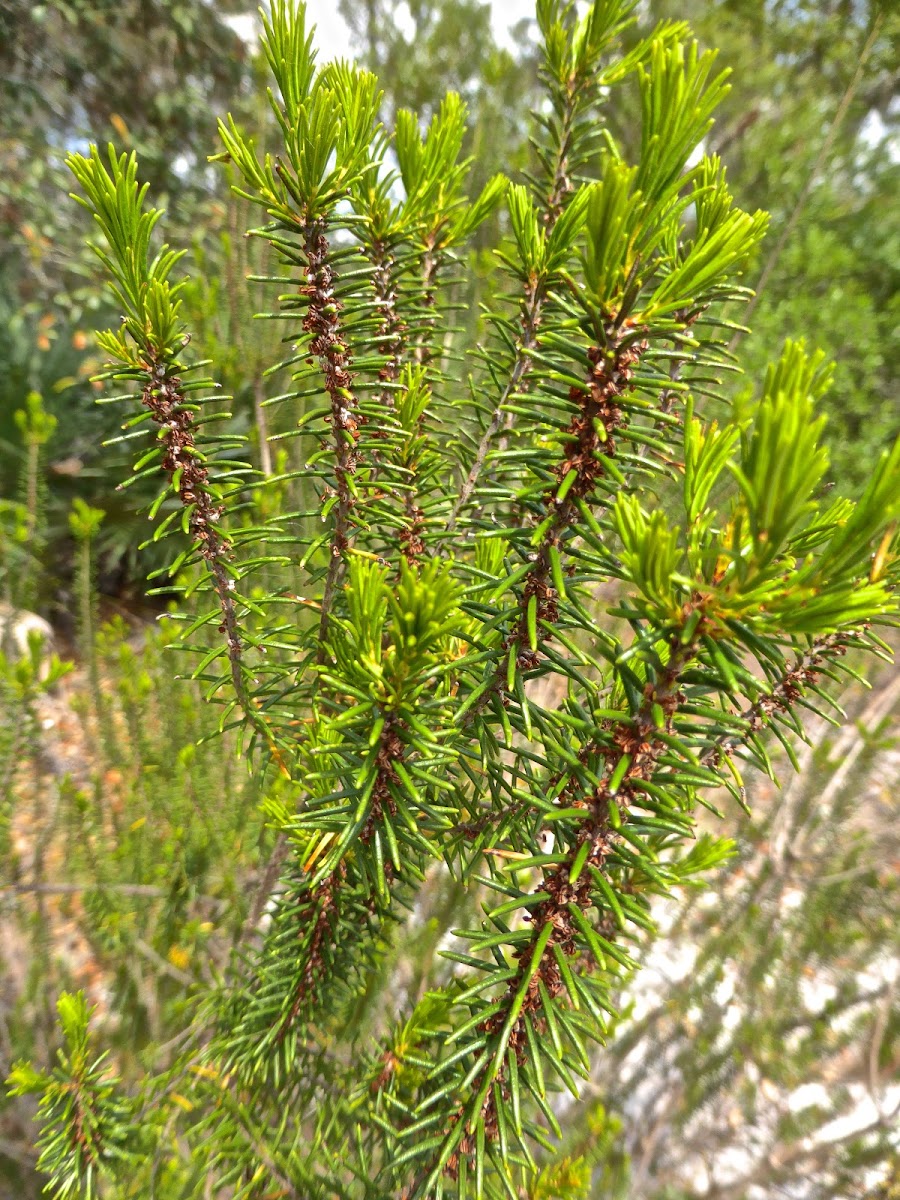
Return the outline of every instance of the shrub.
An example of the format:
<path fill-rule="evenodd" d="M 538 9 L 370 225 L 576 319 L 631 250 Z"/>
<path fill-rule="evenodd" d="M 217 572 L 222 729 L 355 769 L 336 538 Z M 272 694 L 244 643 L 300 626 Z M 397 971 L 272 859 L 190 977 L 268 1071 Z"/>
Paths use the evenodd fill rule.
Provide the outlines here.
<path fill-rule="evenodd" d="M 284 321 L 291 391 L 269 399 L 295 413 L 278 474 L 262 478 L 243 461 L 235 437 L 215 433 L 222 403 L 179 318 L 178 253 L 158 244 L 133 155 L 73 154 L 68 161 L 104 238 L 99 248 L 124 319 L 99 339 L 139 450 L 131 479 L 158 478 L 153 539 L 177 538 L 183 648 L 230 729 L 269 774 L 265 814 L 277 836 L 228 972 L 201 992 L 177 1054 L 161 1050 L 139 1089 L 118 1088 L 91 1059 L 84 1004 L 59 1001 L 68 1050 L 50 1075 L 20 1063 L 11 1086 L 43 1097 L 42 1165 L 58 1195 L 488 1197 L 587 1195 L 592 1163 L 556 1150 L 569 1092 L 576 1097 L 615 1015 L 614 998 L 652 921 L 650 903 L 730 858 L 730 839 L 697 833 L 696 813 L 717 789 L 743 804 L 742 770 L 771 770 L 763 731 L 790 743 L 844 669 L 848 647 L 885 652 L 871 626 L 896 614 L 896 521 L 900 506 L 900 443 L 882 457 L 857 502 L 831 499 L 817 403 L 830 382 L 823 358 L 790 341 L 764 378 L 751 414 L 732 421 L 717 396 L 746 269 L 767 220 L 734 207 L 719 160 L 701 154 L 725 81 L 682 23 L 666 23 L 623 55 L 617 48 L 633 4 L 596 0 L 581 20 L 558 0 L 538 0 L 547 103 L 537 117 L 536 170 L 522 183 L 493 178 L 474 199 L 465 194 L 464 105 L 450 94 L 427 128 L 401 110 L 391 135 L 379 126 L 377 80 L 343 63 L 316 68 L 302 9 L 278 1 L 264 27 L 278 149 L 262 156 L 231 119 L 219 129 L 239 194 L 262 210 L 262 236 L 280 255 L 275 318 Z M 509 234 L 497 253 L 503 269 L 476 351 L 460 354 L 453 304 L 468 238 L 502 204 Z M 644 128 L 639 162 L 626 163 L 602 124 L 605 109 L 637 95 Z M 469 927 L 447 928 L 462 910 Z"/>

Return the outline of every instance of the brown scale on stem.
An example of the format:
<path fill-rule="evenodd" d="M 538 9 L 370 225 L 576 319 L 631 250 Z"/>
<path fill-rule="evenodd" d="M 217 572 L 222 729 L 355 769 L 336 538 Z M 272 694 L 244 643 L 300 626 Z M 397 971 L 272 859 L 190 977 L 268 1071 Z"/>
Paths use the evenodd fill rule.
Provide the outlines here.
<path fill-rule="evenodd" d="M 338 905 L 339 888 L 347 869 L 341 863 L 318 890 L 307 897 L 307 903 L 302 905 L 298 917 L 301 938 L 309 936 L 301 978 L 295 989 L 292 1005 L 279 1027 L 276 1040 L 280 1045 L 296 1021 L 302 1007 L 309 999 L 316 999 L 324 974 L 323 946 L 336 935 L 339 918 Z"/>
<path fill-rule="evenodd" d="M 695 656 L 697 644 L 710 625 L 706 618 L 700 621 L 688 644 L 682 645 L 676 635 L 670 643 L 669 660 L 656 681 L 647 684 L 640 709 L 632 722 L 604 723 L 603 734 L 581 750 L 578 757 L 585 761 L 594 752 L 606 759 L 601 780 L 590 794 L 578 796 L 576 779 L 572 777 L 560 793 L 560 802 L 585 810 L 585 819 L 566 861 L 548 869 L 539 889 L 549 895 L 531 910 L 529 920 L 537 935 L 549 922 L 553 928 L 538 965 L 533 962 L 533 941 L 514 952 L 520 969 L 507 984 L 504 1005 L 479 1028 L 490 1036 L 499 1036 L 526 976 L 530 975 L 521 1009 L 507 1042 L 521 1066 L 525 1063 L 529 1050 L 525 1022 L 530 1019 L 539 1036 L 547 1025 L 540 1013 L 543 1001 L 538 980 L 552 1000 L 561 995 L 565 986 L 554 953 L 554 945 L 575 965 L 581 958 L 583 938 L 571 913 L 572 905 L 586 916 L 594 904 L 590 866 L 601 872 L 619 837 L 610 820 L 610 803 L 619 797 L 623 801 L 621 819 L 628 821 L 627 801 L 635 783 L 652 778 L 655 765 L 666 745 L 656 732 L 669 734 L 683 698 L 679 678 Z M 795 660 L 776 683 L 741 715 L 754 733 L 776 712 L 788 710 L 816 679 L 826 658 L 843 655 L 858 635 L 839 631 L 819 639 Z M 479 1115 L 489 1140 L 500 1136 L 494 1088 L 488 1092 Z M 701 760 L 701 765 L 712 766 L 746 737 L 734 734 L 711 747 Z M 457 1176 L 460 1156 L 475 1152 L 473 1123 L 469 1124 L 456 1152 L 448 1159 L 447 1172 Z M 610 911 L 601 911 L 593 927 L 608 942 L 616 936 L 617 926 Z M 570 880 L 573 864 L 586 841 L 590 845 L 585 864 L 574 884 Z M 631 760 L 614 793 L 610 785 L 617 766 L 626 754 Z M 503 1065 L 495 1078 L 502 1098 L 508 1098 L 509 1089 Z M 653 709 L 662 710 L 665 728 L 658 730 Z M 457 1125 L 464 1115 L 460 1107 L 450 1124 Z"/>
<path fill-rule="evenodd" d="M 324 220 L 316 220 L 306 226 L 304 242 L 306 286 L 301 289 L 309 304 L 303 323 L 303 330 L 312 335 L 308 346 L 310 358 L 318 360 L 331 406 L 330 414 L 324 419 L 331 427 L 335 453 L 334 471 L 337 500 L 321 609 L 320 644 L 324 643 L 333 599 L 343 571 L 345 553 L 350 544 L 352 515 L 356 500 L 350 481 L 361 459 L 358 451 L 359 427 L 366 419 L 357 411 L 352 390 L 351 354 L 342 334 L 340 315 L 343 306 L 335 294 L 335 275 L 330 263 L 330 251 Z"/>
<path fill-rule="evenodd" d="M 177 479 L 178 498 L 188 512 L 188 531 L 209 571 L 222 613 L 219 629 L 226 637 L 233 686 L 243 709 L 254 724 L 259 724 L 259 718 L 248 697 L 241 670 L 242 650 L 236 606 L 232 593 L 235 584 L 225 565 L 233 558 L 230 539 L 217 527 L 224 508 L 210 493 L 208 468 L 195 443 L 193 411 L 187 408 L 180 378 L 163 361 L 149 364 L 150 379 L 143 388 L 142 402 L 162 431 L 163 453 L 163 468 L 171 481 Z"/>
<path fill-rule="evenodd" d="M 554 488 L 545 495 L 546 512 L 554 518 L 542 539 L 523 588 L 519 621 L 503 645 L 507 651 L 514 643 L 517 647 L 517 664 L 522 669 L 534 668 L 539 660 L 537 651 L 530 646 L 528 611 L 531 598 L 536 596 L 536 616 L 538 628 L 542 620 L 553 624 L 558 617 L 557 592 L 552 586 L 551 549 L 558 549 L 580 518 L 578 501 L 590 501 L 600 480 L 606 473 L 601 457 L 612 458 L 616 452 L 615 432 L 627 425 L 627 418 L 618 403 L 622 396 L 633 389 L 634 366 L 647 348 L 647 342 L 612 338 L 608 348 L 592 347 L 588 353 L 591 368 L 584 387 L 571 387 L 569 395 L 577 410 L 565 432 L 569 439 L 565 444 L 563 458 L 553 471 L 560 485 L 574 472 L 575 476 L 562 501 Z"/>
<path fill-rule="evenodd" d="M 405 509 L 406 521 L 398 536 L 403 556 L 410 566 L 414 566 L 420 557 L 424 554 L 426 547 L 422 536 L 425 526 L 424 512 L 421 507 L 417 504 L 413 493 L 408 493 L 405 502 Z"/>
<path fill-rule="evenodd" d="M 806 688 L 817 684 L 823 663 L 829 658 L 842 657 L 860 635 L 854 631 L 839 631 L 816 639 L 809 648 L 797 656 L 778 681 L 771 688 L 760 695 L 740 716 L 747 725 L 749 734 L 756 734 L 768 723 L 776 712 L 787 712 L 803 695 Z M 720 738 L 700 758 L 701 766 L 714 767 L 725 756 L 729 756 L 748 736 L 744 733 L 734 733 Z"/>
<path fill-rule="evenodd" d="M 566 432 L 572 437 L 565 447 L 565 456 L 554 472 L 561 484 L 574 469 L 577 477 L 568 494 L 574 498 L 588 499 L 593 493 L 598 480 L 606 474 L 598 455 L 614 458 L 616 451 L 615 432 L 627 425 L 627 419 L 617 403 L 624 393 L 633 389 L 633 369 L 648 345 L 645 340 L 623 346 L 615 344 L 607 350 L 594 346 L 587 352 L 591 369 L 584 387 L 570 389 L 569 399 L 579 407 Z M 548 507 L 556 501 L 550 493 L 547 498 Z"/>
<path fill-rule="evenodd" d="M 543 1005 L 540 983 L 552 1000 L 562 994 L 566 986 L 554 953 L 554 947 L 573 962 L 581 957 L 583 936 L 571 911 L 573 907 L 586 917 L 594 906 L 594 883 L 590 867 L 601 872 L 620 838 L 610 819 L 610 804 L 619 796 L 627 797 L 634 782 L 649 778 L 666 744 L 655 734 L 654 708 L 661 709 L 665 717 L 665 733 L 671 732 L 672 720 L 683 698 L 679 688 L 680 676 L 694 656 L 696 643 L 706 628 L 702 620 L 687 646 L 672 637 L 669 660 L 656 681 L 648 683 L 640 709 L 632 721 L 619 723 L 596 749 L 606 758 L 601 782 L 591 792 L 567 804 L 585 809 L 585 817 L 575 842 L 565 861 L 547 869 L 539 890 L 548 895 L 531 910 L 529 920 L 537 936 L 550 923 L 551 933 L 538 963 L 534 963 L 534 941 L 514 951 L 520 968 L 507 985 L 502 1007 L 479 1028 L 490 1036 L 499 1036 L 527 976 L 528 981 L 520 1011 L 507 1041 L 521 1066 L 528 1055 L 527 1020 L 540 1035 L 547 1024 L 539 1012 Z M 488 1139 L 497 1138 L 499 1127 L 494 1088 L 489 1089 L 480 1114 Z M 458 1169 L 459 1156 L 474 1149 L 474 1130 L 470 1125 L 446 1169 L 452 1176 Z M 615 938 L 617 926 L 612 913 L 603 910 L 593 925 L 606 940 Z M 614 792 L 610 783 L 619 763 L 627 754 L 632 760 Z M 589 847 L 584 864 L 574 883 L 571 879 L 572 869 L 586 842 Z M 505 1064 L 495 1077 L 502 1097 L 508 1093 Z M 462 1108 L 456 1115 L 456 1121 L 462 1119 Z M 627 807 L 621 817 L 627 821 Z"/>
<path fill-rule="evenodd" d="M 404 744 L 399 732 L 400 722 L 394 717 L 387 720 L 380 736 L 378 753 L 376 757 L 377 777 L 373 790 L 369 814 L 359 838 L 364 844 L 370 841 L 385 812 L 394 817 L 398 808 L 391 792 L 391 785 L 398 785 L 400 780 L 394 764 L 404 758 Z M 391 865 L 386 861 L 385 866 L 386 874 Z"/>

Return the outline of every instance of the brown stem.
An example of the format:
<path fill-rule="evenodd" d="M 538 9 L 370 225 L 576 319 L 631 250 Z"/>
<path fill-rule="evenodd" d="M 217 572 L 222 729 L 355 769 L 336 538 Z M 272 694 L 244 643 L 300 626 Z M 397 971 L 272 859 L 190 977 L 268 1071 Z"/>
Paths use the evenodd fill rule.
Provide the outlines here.
<path fill-rule="evenodd" d="M 612 458 L 616 452 L 615 433 L 628 422 L 618 403 L 624 393 L 633 388 L 634 367 L 647 347 L 647 342 L 622 338 L 611 328 L 608 347 L 594 347 L 587 353 L 592 366 L 585 386 L 570 388 L 570 399 L 578 408 L 566 431 L 570 439 L 566 445 L 564 457 L 554 470 L 560 486 L 575 472 L 563 500 L 557 499 L 557 489 L 550 489 L 545 498 L 546 516 L 552 518 L 537 550 L 534 564 L 526 576 L 522 594 L 520 618 L 515 629 L 505 642 L 505 649 L 516 644 L 518 666 L 527 669 L 538 665 L 537 649 L 530 646 L 529 604 L 536 597 L 536 624 L 556 621 L 558 614 L 556 590 L 550 586 L 552 575 L 551 552 L 561 546 L 580 519 L 579 503 L 592 499 L 598 483 L 606 474 L 601 458 Z"/>
<path fill-rule="evenodd" d="M 317 891 L 308 895 L 299 917 L 300 935 L 309 941 L 303 954 L 304 961 L 302 978 L 294 990 L 293 1001 L 278 1030 L 276 1040 L 278 1044 L 282 1042 L 296 1021 L 305 1001 L 316 998 L 324 975 L 322 953 L 324 944 L 335 936 L 339 919 L 337 904 L 338 889 L 344 873 L 340 864 Z"/>
<path fill-rule="evenodd" d="M 331 427 L 335 453 L 334 473 L 336 482 L 337 503 L 335 507 L 329 558 L 322 598 L 319 637 L 321 657 L 335 594 L 343 572 L 352 529 L 352 513 L 357 501 L 350 482 L 359 464 L 359 426 L 365 420 L 358 412 L 351 389 L 350 352 L 341 330 L 340 313 L 343 306 L 335 294 L 335 277 L 330 262 L 330 251 L 324 219 L 311 221 L 304 231 L 305 273 L 307 285 L 301 290 L 308 300 L 308 309 L 302 328 L 311 335 L 309 355 L 318 359 L 331 407 L 327 421 Z"/>
<path fill-rule="evenodd" d="M 563 211 L 566 196 L 574 190 L 568 171 L 568 158 L 571 147 L 572 130 L 579 103 L 587 81 L 585 78 L 572 78 L 566 88 L 563 114 L 557 153 L 551 183 L 551 189 L 546 204 L 544 221 L 550 231 Z"/>
<path fill-rule="evenodd" d="M 531 977 L 507 1043 L 521 1063 L 526 1059 L 529 1047 L 524 1023 L 542 1008 L 541 982 L 551 1000 L 565 991 L 565 983 L 554 954 L 555 946 L 570 960 L 580 956 L 583 937 L 571 911 L 573 907 L 585 915 L 594 905 L 592 868 L 602 872 L 619 839 L 609 813 L 618 796 L 627 796 L 635 782 L 649 778 L 666 744 L 658 735 L 654 711 L 661 708 L 666 720 L 664 733 L 668 734 L 681 699 L 679 688 L 680 675 L 693 659 L 704 622 L 700 622 L 690 642 L 682 646 L 678 632 L 672 635 L 669 660 L 655 683 L 648 683 L 642 705 L 632 721 L 619 723 L 601 752 L 606 760 L 603 776 L 591 794 L 567 802 L 585 809 L 585 817 L 574 846 L 565 861 L 547 870 L 540 890 L 550 894 L 531 910 L 530 919 L 535 937 L 515 952 L 520 968 L 508 983 L 502 1007 L 485 1022 L 483 1029 L 488 1035 L 499 1036 L 527 978 Z M 489 1089 L 480 1114 L 487 1138 L 497 1139 L 499 1126 L 494 1088 Z M 458 1157 L 474 1148 L 472 1128 L 467 1128 L 457 1152 L 447 1162 L 451 1175 L 458 1167 Z M 600 918 L 600 933 L 608 940 L 615 936 L 615 921 L 609 911 Z M 549 924 L 552 930 L 539 961 L 534 962 L 536 940 Z M 573 866 L 586 843 L 589 848 L 579 877 L 572 883 Z M 610 783 L 626 756 L 629 760 L 625 773 L 615 790 Z M 484 1069 L 471 1087 L 478 1092 L 492 1066 Z M 503 1086 L 506 1068 L 503 1063 L 494 1077 Z M 628 820 L 628 810 L 623 805 L 622 822 Z M 455 1120 L 462 1119 L 464 1107 L 460 1106 Z"/>
<path fill-rule="evenodd" d="M 828 634 L 816 639 L 785 671 L 775 684 L 762 694 L 740 714 L 740 720 L 747 725 L 746 731 L 722 735 L 700 758 L 700 766 L 713 767 L 747 740 L 748 734 L 756 733 L 763 728 L 777 711 L 788 711 L 803 693 L 804 686 L 816 683 L 822 662 L 829 657 L 843 656 L 856 637 L 852 630 Z"/>
<path fill-rule="evenodd" d="M 302 329 L 310 335 L 309 356 L 318 360 L 332 409 L 326 419 L 331 427 L 335 457 L 334 469 L 337 497 L 320 613 L 317 660 L 323 662 L 330 614 L 345 565 L 345 553 L 349 546 L 356 500 L 350 481 L 359 464 L 359 426 L 366 420 L 359 412 L 352 393 L 351 354 L 343 335 L 340 318 L 343 305 L 335 294 L 335 276 L 330 260 L 330 250 L 325 219 L 318 219 L 309 223 L 304 230 L 305 276 L 307 282 L 300 292 L 309 302 Z M 238 944 L 250 938 L 254 933 L 289 850 L 288 840 L 282 831 L 277 838 L 252 901 Z"/>
<path fill-rule="evenodd" d="M 225 507 L 211 495 L 208 467 L 196 446 L 192 411 L 186 407 L 181 381 L 168 364 L 160 360 L 151 364 L 149 380 L 143 389 L 142 401 L 161 430 L 164 450 L 163 468 L 174 485 L 176 481 L 178 498 L 188 513 L 188 532 L 206 566 L 219 603 L 222 621 L 218 629 L 225 635 L 232 682 L 236 698 L 250 724 L 263 735 L 279 764 L 283 766 L 269 729 L 247 692 L 243 675 L 243 653 L 237 609 L 233 595 L 234 581 L 225 565 L 233 558 L 230 538 L 217 527 Z"/>
<path fill-rule="evenodd" d="M 295 988 L 291 1006 L 278 1030 L 277 1041 L 281 1043 L 308 1001 L 316 1002 L 322 984 L 326 981 L 324 947 L 337 933 L 344 889 L 351 886 L 347 881 L 348 867 L 342 859 L 315 892 L 308 892 L 301 907 L 300 935 L 306 943 L 302 977 Z M 390 787 L 400 783 L 395 764 L 403 761 L 404 747 L 398 719 L 393 715 L 386 720 L 380 736 L 376 758 L 377 776 L 372 792 L 368 816 L 359 834 L 359 841 L 368 845 L 381 823 L 385 811 L 395 817 L 397 809 Z M 390 882 L 394 876 L 393 863 L 388 859 L 384 864 L 385 879 Z M 370 912 L 374 915 L 379 909 L 377 897 L 373 896 L 369 902 Z"/>

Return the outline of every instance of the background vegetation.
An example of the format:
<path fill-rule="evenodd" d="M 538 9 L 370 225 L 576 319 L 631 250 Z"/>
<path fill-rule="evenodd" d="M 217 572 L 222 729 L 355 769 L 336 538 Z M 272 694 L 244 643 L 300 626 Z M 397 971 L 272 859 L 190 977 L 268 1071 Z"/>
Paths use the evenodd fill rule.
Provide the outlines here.
<path fill-rule="evenodd" d="M 213 724 L 196 687 L 174 680 L 164 624 L 153 621 L 166 599 L 142 602 L 145 575 L 166 565 L 158 546 L 136 554 L 148 527 L 133 489 L 117 491 L 125 457 L 100 442 L 119 433 L 115 411 L 95 404 L 93 328 L 112 323 L 85 240 L 89 219 L 67 196 L 64 153 L 94 140 L 135 148 L 156 199 L 168 198 L 170 242 L 189 245 L 206 281 L 186 293 L 186 319 L 224 370 L 223 384 L 236 396 L 234 427 L 252 435 L 258 466 L 277 466 L 278 410 L 261 406 L 280 384 L 262 375 L 270 326 L 243 320 L 257 305 L 245 275 L 266 269 L 239 235 L 247 221 L 206 162 L 225 103 L 265 140 L 267 119 L 251 96 L 262 66 L 227 18 L 252 15 L 250 5 L 182 0 L 9 2 L 0 6 L 0 576 L 5 655 L 0 661 L 0 1069 L 23 1055 L 46 1060 L 56 1043 L 54 996 L 64 987 L 83 987 L 102 1013 L 124 1077 L 140 1072 L 143 1051 L 175 1037 L 192 983 L 223 964 L 247 916 L 246 899 L 268 848 L 256 782 L 236 755 L 200 743 Z M 628 992 L 624 1019 L 575 1129 L 590 1129 L 590 1144 L 571 1144 L 571 1162 L 590 1162 L 596 1197 L 872 1197 L 900 1195 L 895 1127 L 899 1049 L 896 800 L 900 690 L 888 671 L 846 696 L 847 726 L 815 730 L 800 779 L 778 792 L 760 782 L 738 834 L 741 853 L 710 893 L 687 900 Z M 900 266 L 896 77 L 898 18 L 890 6 L 847 0 L 651 0 L 639 9 L 644 30 L 662 16 L 686 18 L 736 73 L 709 147 L 723 157 L 738 204 L 772 212 L 772 226 L 755 271 L 762 284 L 750 335 L 734 345 L 750 378 L 779 353 L 786 331 L 801 331 L 838 362 L 828 429 L 838 487 L 854 488 L 896 431 L 897 277 Z M 379 73 L 387 114 L 407 105 L 428 116 L 449 87 L 467 98 L 474 192 L 498 169 L 527 172 L 532 162 L 527 111 L 539 102 L 534 44 L 527 24 L 517 28 L 511 50 L 496 44 L 488 7 L 476 0 L 339 0 L 361 60 Z M 30 1109 L 24 1100 L 0 1108 L 0 1197 L 38 1196 Z M 381 986 L 411 986 L 462 901 L 441 892 L 406 937 Z M 458 293 L 475 341 L 479 301 L 495 270 L 491 251 L 507 233 L 498 214 L 483 225 Z M 29 609 L 51 620 L 62 662 L 52 664 L 11 645 L 11 612 Z M 640 136 L 633 112 L 613 112 L 615 134 L 627 148 Z M 746 383 L 735 375 L 732 403 L 747 403 Z M 566 1195 L 558 1178 L 534 1195 Z"/>

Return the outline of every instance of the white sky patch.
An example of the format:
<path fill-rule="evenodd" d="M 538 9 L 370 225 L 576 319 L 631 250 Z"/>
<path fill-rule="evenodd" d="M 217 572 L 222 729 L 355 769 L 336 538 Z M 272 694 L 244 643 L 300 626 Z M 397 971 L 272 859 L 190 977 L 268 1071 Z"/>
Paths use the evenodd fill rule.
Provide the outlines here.
<path fill-rule="evenodd" d="M 320 63 L 336 59 L 349 58 L 351 54 L 349 29 L 338 11 L 334 0 L 311 0 L 307 5 L 308 23 L 314 27 L 314 44 L 318 52 Z"/>
<path fill-rule="evenodd" d="M 524 18 L 535 18 L 535 0 L 494 0 L 491 5 L 492 13 L 491 25 L 494 36 L 499 46 L 509 50 L 515 49 L 515 43 L 511 36 L 511 28 Z M 536 30 L 536 21 L 532 28 Z"/>
<path fill-rule="evenodd" d="M 307 9 L 308 25 L 314 27 L 314 44 L 321 62 L 350 57 L 351 49 L 349 28 L 336 7 L 335 0 L 308 0 Z M 263 29 L 258 14 L 245 13 L 234 15 L 223 15 L 221 19 L 228 26 L 248 45 L 256 44 Z"/>
<path fill-rule="evenodd" d="M 346 23 L 338 11 L 335 0 L 308 0 L 307 9 L 309 23 L 315 27 L 314 43 L 319 53 L 320 62 L 351 57 L 350 33 Z M 515 42 L 511 34 L 512 27 L 525 18 L 535 18 L 535 0 L 491 0 L 491 27 L 498 45 L 509 50 L 515 49 Z M 223 20 L 248 44 L 257 41 L 260 26 L 257 16 L 248 13 L 235 16 L 224 16 Z M 398 8 L 396 20 L 400 31 L 408 38 L 415 29 L 408 6 L 404 1 Z"/>
<path fill-rule="evenodd" d="M 221 16 L 222 23 L 231 29 L 243 41 L 249 45 L 257 41 L 260 25 L 258 15 L 254 13 L 242 13 L 240 14 L 225 14 Z"/>
<path fill-rule="evenodd" d="M 818 1082 L 811 1082 L 802 1085 L 793 1091 L 788 1098 L 788 1105 L 792 1112 L 799 1112 L 806 1108 L 815 1105 L 827 1110 L 830 1100 L 828 1091 L 824 1085 Z"/>
<path fill-rule="evenodd" d="M 395 11 L 394 18 L 394 24 L 408 42 L 415 32 L 416 26 L 406 0 L 402 0 Z"/>
<path fill-rule="evenodd" d="M 691 152 L 686 164 L 686 168 L 690 169 L 698 165 L 702 160 L 706 153 L 706 141 L 704 138 Z"/>

